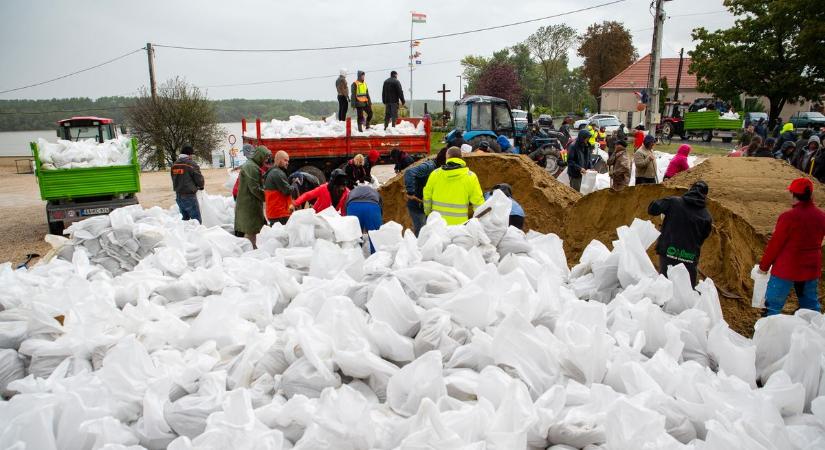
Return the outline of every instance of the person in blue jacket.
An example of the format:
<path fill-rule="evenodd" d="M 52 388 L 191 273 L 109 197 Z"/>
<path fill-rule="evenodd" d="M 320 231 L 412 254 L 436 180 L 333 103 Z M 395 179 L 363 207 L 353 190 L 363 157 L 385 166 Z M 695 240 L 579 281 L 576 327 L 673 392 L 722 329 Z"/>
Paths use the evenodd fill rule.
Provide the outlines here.
<path fill-rule="evenodd" d="M 502 153 L 517 153 L 516 147 L 512 146 L 509 140 L 506 136 L 501 135 L 497 137 L 497 143 L 498 143 Z"/>
<path fill-rule="evenodd" d="M 426 216 L 424 211 L 423 198 L 423 194 L 424 188 L 430 175 L 437 167 L 434 160 L 428 159 L 417 165 L 408 167 L 404 172 L 405 194 L 407 202 L 407 209 L 413 225 L 413 232 L 417 237 L 420 230 L 426 222 Z"/>
<path fill-rule="evenodd" d="M 483 194 L 486 201 L 496 189 L 501 190 L 507 197 L 511 199 L 512 203 L 509 219 L 509 226 L 513 226 L 521 230 L 523 229 L 525 217 L 525 213 L 523 208 L 512 196 L 512 187 L 506 183 L 500 183 L 492 187 L 490 191 Z"/>

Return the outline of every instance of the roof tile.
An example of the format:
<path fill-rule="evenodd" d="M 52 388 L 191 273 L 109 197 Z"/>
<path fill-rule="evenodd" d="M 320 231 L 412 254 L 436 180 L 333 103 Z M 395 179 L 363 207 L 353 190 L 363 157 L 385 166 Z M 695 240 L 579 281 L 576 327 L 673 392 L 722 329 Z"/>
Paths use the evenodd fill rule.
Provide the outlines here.
<path fill-rule="evenodd" d="M 650 54 L 647 54 L 601 86 L 601 89 L 643 89 L 647 87 L 651 59 Z M 679 63 L 679 58 L 662 58 L 660 65 L 660 77 L 667 78 L 668 83 L 671 87 L 675 87 Z M 691 58 L 684 58 L 680 84 L 680 88 L 685 89 L 697 88 L 697 79 L 695 75 L 687 73 L 691 62 Z"/>

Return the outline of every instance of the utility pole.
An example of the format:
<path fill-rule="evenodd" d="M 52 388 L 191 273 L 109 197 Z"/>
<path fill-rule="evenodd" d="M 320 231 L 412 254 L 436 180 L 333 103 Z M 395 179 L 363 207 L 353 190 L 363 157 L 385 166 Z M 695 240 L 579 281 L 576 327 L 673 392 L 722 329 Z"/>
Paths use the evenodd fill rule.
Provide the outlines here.
<path fill-rule="evenodd" d="M 646 110 L 646 123 L 648 132 L 653 131 L 655 127 L 653 121 L 654 115 L 658 113 L 659 97 L 659 87 L 660 65 L 663 27 L 665 16 L 663 9 L 663 4 L 665 0 L 655 0 L 655 11 L 653 39 L 651 49 L 651 62 L 648 86 L 650 90 L 649 100 L 651 101 Z"/>
<path fill-rule="evenodd" d="M 409 105 L 409 117 L 414 117 L 413 82 L 413 72 L 415 63 L 413 57 L 414 44 L 413 37 L 413 30 L 414 22 L 411 17 L 410 37 L 410 41 L 409 45 L 410 49 L 409 54 L 409 59 L 410 77 L 409 82 L 410 86 Z M 412 11 L 411 14 L 415 14 Z"/>
<path fill-rule="evenodd" d="M 463 98 L 462 95 L 462 88 L 463 80 L 462 75 L 457 75 L 457 76 L 459 79 L 459 99 Z"/>
<path fill-rule="evenodd" d="M 679 63 L 677 75 L 676 85 L 674 94 L 673 101 L 679 103 L 679 92 L 684 58 L 683 59 L 684 48 L 681 48 L 679 55 Z"/>
<path fill-rule="evenodd" d="M 446 117 L 446 93 L 451 92 L 451 90 L 446 89 L 446 84 L 442 84 L 442 89 L 436 92 L 442 94 L 442 122 L 443 120 L 445 127 L 447 122 Z"/>
<path fill-rule="evenodd" d="M 153 102 L 157 97 L 157 91 L 155 75 L 154 58 L 154 51 L 151 43 L 147 43 L 146 48 L 148 59 L 149 74 L 150 84 L 150 90 Z"/>

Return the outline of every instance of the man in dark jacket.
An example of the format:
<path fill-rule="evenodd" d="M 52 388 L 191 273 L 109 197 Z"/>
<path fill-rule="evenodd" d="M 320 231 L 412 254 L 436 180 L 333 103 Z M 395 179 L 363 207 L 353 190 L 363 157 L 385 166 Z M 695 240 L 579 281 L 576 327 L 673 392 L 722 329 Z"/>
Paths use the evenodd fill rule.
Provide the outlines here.
<path fill-rule="evenodd" d="M 293 199 L 320 186 L 320 180 L 315 176 L 306 172 L 300 171 L 296 171 L 289 175 L 288 179 L 290 186 Z"/>
<path fill-rule="evenodd" d="M 372 116 L 371 100 L 368 87 L 365 81 L 365 72 L 358 71 L 356 80 L 351 85 L 351 104 L 356 109 L 358 121 L 358 131 L 362 133 L 364 124 L 369 130 Z"/>
<path fill-rule="evenodd" d="M 568 162 L 567 171 L 570 181 L 570 186 L 577 191 L 581 190 L 582 177 L 585 172 L 592 167 L 591 157 L 593 148 L 589 143 L 591 134 L 587 129 L 579 131 L 576 141 L 568 148 Z"/>
<path fill-rule="evenodd" d="M 794 128 L 792 122 L 786 122 L 782 127 L 781 132 L 778 137 L 775 144 L 774 151 L 775 154 L 780 151 L 782 147 L 785 142 L 792 142 L 795 144 L 797 140 L 797 136 L 794 132 Z"/>
<path fill-rule="evenodd" d="M 710 234 L 712 227 L 712 218 L 706 207 L 706 199 L 708 192 L 708 185 L 701 180 L 694 183 L 682 197 L 669 197 L 653 201 L 649 206 L 648 213 L 655 216 L 665 214 L 660 235 L 657 242 L 656 251 L 660 259 L 660 273 L 666 274 L 668 267 L 684 264 L 690 275 L 693 287 L 697 282 L 697 269 L 702 244 Z"/>
<path fill-rule="evenodd" d="M 768 129 L 764 118 L 760 118 L 757 123 L 754 129 L 755 133 L 761 137 L 764 142 L 767 138 L 768 134 Z"/>
<path fill-rule="evenodd" d="M 790 290 L 793 285 L 799 301 L 799 307 L 816 311 L 820 311 L 818 296 L 818 283 L 822 270 L 822 246 L 825 235 L 825 213 L 813 203 L 813 184 L 808 178 L 799 178 L 792 181 L 788 189 L 792 195 L 793 207 L 779 216 L 773 233 L 767 245 L 759 265 L 759 270 L 763 273 L 771 272 L 765 297 L 765 315 L 773 315 L 781 313 Z"/>
<path fill-rule="evenodd" d="M 265 199 L 265 215 L 271 227 L 276 222 L 286 225 L 291 214 L 292 206 L 292 191 L 286 174 L 286 170 L 289 164 L 289 157 L 287 152 L 281 150 L 276 153 L 274 157 L 274 164 L 267 172 L 264 177 L 263 187 Z"/>
<path fill-rule="evenodd" d="M 385 106 L 384 128 L 391 124 L 394 128 L 398 117 L 399 102 L 402 107 L 405 103 L 403 89 L 397 77 L 397 72 L 393 70 L 390 74 L 390 77 L 384 81 L 382 92 L 382 102 Z"/>
<path fill-rule="evenodd" d="M 396 174 L 401 172 L 414 163 L 414 159 L 409 155 L 405 152 L 398 148 L 393 148 L 390 153 L 390 159 L 394 164 L 395 162 L 394 171 Z"/>
<path fill-rule="evenodd" d="M 405 197 L 407 201 L 407 209 L 413 225 L 413 232 L 417 235 L 426 222 L 426 217 L 423 205 L 423 194 L 424 188 L 430 175 L 437 167 L 434 160 L 429 159 L 415 166 L 409 167 L 404 173 L 405 193 Z"/>
<path fill-rule="evenodd" d="M 176 202 L 184 220 L 195 220 L 202 222 L 198 201 L 196 195 L 198 191 L 204 189 L 204 178 L 202 175 L 198 164 L 194 162 L 191 155 L 194 153 L 193 147 L 187 144 L 182 147 L 178 160 L 176 160 L 171 169 L 171 174 L 173 186 L 176 196 Z"/>
<path fill-rule="evenodd" d="M 442 167 L 446 162 L 446 153 L 449 148 L 454 147 L 460 148 L 465 142 L 463 138 L 463 134 L 460 130 L 456 130 L 450 134 L 446 140 L 446 145 L 438 153 L 435 160 L 436 167 Z"/>

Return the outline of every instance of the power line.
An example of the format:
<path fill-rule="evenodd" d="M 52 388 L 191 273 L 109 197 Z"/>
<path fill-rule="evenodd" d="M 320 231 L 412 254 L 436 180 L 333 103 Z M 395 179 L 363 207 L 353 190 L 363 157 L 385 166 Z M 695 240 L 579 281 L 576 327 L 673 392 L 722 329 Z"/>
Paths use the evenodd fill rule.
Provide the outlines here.
<path fill-rule="evenodd" d="M 113 106 L 111 107 L 96 107 L 68 110 L 37 111 L 0 111 L 0 115 L 36 115 L 58 113 L 71 113 L 92 111 L 111 110 L 125 109 L 129 106 Z"/>
<path fill-rule="evenodd" d="M 299 52 L 333 50 L 359 48 L 391 45 L 396 44 L 409 43 L 409 39 L 398 40 L 359 44 L 319 47 L 294 48 L 280 49 L 239 49 L 195 47 L 176 45 L 153 44 L 154 47 L 158 47 L 174 49 L 201 51 L 224 52 L 273 52 L 278 53 Z M 450 33 L 414 38 L 413 40 L 423 41 L 463 35 L 499 29 L 541 21 L 587 11 L 624 2 L 625 0 L 615 0 L 574 10 L 542 17 L 499 25 Z"/>
<path fill-rule="evenodd" d="M 93 66 L 89 67 L 70 73 L 51 79 L 28 85 L 0 91 L 0 94 L 17 91 L 49 83 L 75 75 L 91 70 L 95 69 L 119 60 L 145 49 L 140 48 Z"/>

